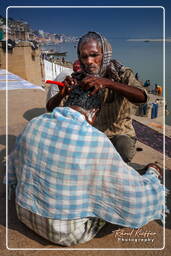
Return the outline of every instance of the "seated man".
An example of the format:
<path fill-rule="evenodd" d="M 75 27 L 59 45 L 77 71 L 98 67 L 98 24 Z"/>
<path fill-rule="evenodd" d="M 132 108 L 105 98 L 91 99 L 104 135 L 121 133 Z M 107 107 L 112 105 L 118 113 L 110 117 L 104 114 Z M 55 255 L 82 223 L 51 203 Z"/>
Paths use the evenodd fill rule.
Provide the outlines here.
<path fill-rule="evenodd" d="M 91 94 L 93 94 L 99 90 L 103 91 L 104 95 L 105 95 L 100 112 L 93 126 L 106 134 L 125 162 L 131 162 L 136 152 L 135 146 L 136 144 L 136 136 L 134 128 L 132 124 L 131 112 L 132 104 L 143 104 L 147 103 L 148 95 L 141 82 L 136 79 L 132 69 L 121 64 L 116 60 L 112 58 L 112 48 L 108 40 L 100 34 L 96 32 L 89 32 L 82 36 L 79 41 L 77 47 L 77 53 L 81 66 L 81 71 L 76 73 L 70 77 L 68 75 L 64 81 L 65 86 L 72 87 L 77 83 L 81 85 L 83 89 L 91 88 L 92 90 Z M 62 90 L 49 100 L 46 105 L 47 111 L 52 111 L 54 106 L 63 106 L 69 91 L 66 90 L 66 94 L 64 94 Z"/>
<path fill-rule="evenodd" d="M 145 174 L 142 176 L 135 170 L 124 162 L 121 157 L 105 134 L 96 129 L 91 125 L 95 120 L 96 115 L 100 107 L 103 96 L 99 90 L 94 96 L 89 96 L 90 91 L 84 91 L 78 86 L 72 90 L 65 104 L 65 107 L 57 107 L 50 113 L 46 113 L 30 121 L 20 136 L 18 137 L 15 150 L 9 158 L 9 165 L 8 185 L 16 184 L 16 207 L 19 220 L 35 232 L 41 236 L 56 244 L 67 246 L 79 243 L 83 243 L 92 239 L 107 222 L 133 228 L 139 228 L 153 220 L 163 218 L 164 189 L 159 180 L 159 173 L 160 169 L 155 165 L 151 164 L 147 166 Z"/>

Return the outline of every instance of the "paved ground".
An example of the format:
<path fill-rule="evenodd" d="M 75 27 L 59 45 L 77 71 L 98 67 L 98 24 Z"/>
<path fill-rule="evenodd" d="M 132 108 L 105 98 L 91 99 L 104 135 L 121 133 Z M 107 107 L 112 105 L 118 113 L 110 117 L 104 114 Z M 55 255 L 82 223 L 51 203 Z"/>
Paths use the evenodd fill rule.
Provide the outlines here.
<path fill-rule="evenodd" d="M 155 255 L 171 256 L 171 243 L 169 243 L 171 235 L 171 214 L 167 218 L 166 227 L 165 231 L 166 239 L 164 239 L 164 230 L 160 222 L 156 221 L 151 222 L 138 231 L 125 228 L 121 229 L 122 233 L 118 232 L 119 227 L 112 225 L 106 226 L 96 238 L 87 243 L 70 248 L 65 248 L 54 245 L 38 236 L 27 228 L 17 220 L 13 199 L 9 202 L 8 217 L 9 226 L 8 233 L 8 248 L 36 248 L 43 249 L 43 251 L 37 250 L 7 250 L 5 243 L 5 221 L 6 217 L 5 208 L 5 187 L 1 185 L 0 190 L 1 203 L 0 218 L 0 236 L 1 256 L 38 255 L 59 255 L 63 256 L 68 255 L 96 255 L 100 256 L 107 255 L 126 255 L 130 256 L 135 255 L 146 255 L 150 256 Z M 9 135 L 8 148 L 10 152 L 13 148 L 16 137 L 22 130 L 27 122 L 34 117 L 44 112 L 45 93 L 38 90 L 18 90 L 9 92 L 8 107 L 8 133 Z M 136 168 L 147 163 L 157 161 L 161 166 L 163 162 L 163 155 L 154 150 L 150 147 L 138 142 L 136 146 L 143 149 L 138 152 L 133 160 L 133 164 Z M 1 181 L 4 174 L 5 168 L 3 161 L 5 156 L 5 92 L 0 91 L 0 101 L 2 105 L 1 110 L 2 115 L 0 117 L 0 143 L 1 157 L 0 155 Z M 171 167 L 171 159 L 166 157 L 166 186 L 171 188 L 171 172 L 168 168 Z M 163 248 L 163 239 L 166 243 L 165 249 L 161 250 L 156 250 L 156 248 Z M 151 240 L 145 241 L 139 241 L 134 239 L 143 239 L 148 237 Z M 171 200 L 170 197 L 167 201 L 168 206 L 171 210 Z M 132 251 L 133 248 L 142 248 L 143 250 L 137 250 Z M 129 237 L 130 238 L 135 240 L 130 242 L 126 241 Z M 146 232 L 150 233 L 148 236 Z"/>

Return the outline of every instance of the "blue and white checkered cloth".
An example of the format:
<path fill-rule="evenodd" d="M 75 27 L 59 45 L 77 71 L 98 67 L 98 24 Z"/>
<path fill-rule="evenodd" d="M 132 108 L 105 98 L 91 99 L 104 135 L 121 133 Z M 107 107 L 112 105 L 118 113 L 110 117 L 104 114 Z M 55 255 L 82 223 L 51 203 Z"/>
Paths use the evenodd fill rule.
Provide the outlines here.
<path fill-rule="evenodd" d="M 53 113 L 46 113 L 30 121 L 24 131 L 18 138 L 15 150 L 9 158 L 9 171 L 8 184 L 17 184 L 16 189 L 16 201 L 18 205 L 32 212 L 44 217 L 61 220 L 69 220 L 90 217 L 97 217 L 112 223 L 128 227 L 137 228 L 142 226 L 152 220 L 157 219 L 162 219 L 165 200 L 164 195 L 164 189 L 152 168 L 147 171 L 145 175 L 141 176 L 131 167 L 124 163 L 108 138 L 100 131 L 88 124 L 83 115 L 69 107 L 59 108 L 54 109 Z"/>

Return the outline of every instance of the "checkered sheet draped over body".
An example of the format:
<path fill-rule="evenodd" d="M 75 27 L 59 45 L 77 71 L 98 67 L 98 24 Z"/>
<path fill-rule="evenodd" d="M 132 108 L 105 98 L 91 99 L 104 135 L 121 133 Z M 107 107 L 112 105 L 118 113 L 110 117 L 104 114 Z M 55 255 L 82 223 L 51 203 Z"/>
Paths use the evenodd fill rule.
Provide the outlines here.
<path fill-rule="evenodd" d="M 141 176 L 131 167 L 124 163 L 107 137 L 95 128 L 88 124 L 83 115 L 76 111 L 67 107 L 63 108 L 58 107 L 51 113 L 46 113 L 31 120 L 17 141 L 15 150 L 9 158 L 9 184 L 17 183 L 16 192 L 16 200 L 17 204 L 26 209 L 43 217 L 61 220 L 69 220 L 90 217 L 98 217 L 115 224 L 136 228 L 145 224 L 154 219 L 162 219 L 163 207 L 162 203 L 164 199 L 163 187 L 152 169 L 148 170 L 145 175 Z"/>

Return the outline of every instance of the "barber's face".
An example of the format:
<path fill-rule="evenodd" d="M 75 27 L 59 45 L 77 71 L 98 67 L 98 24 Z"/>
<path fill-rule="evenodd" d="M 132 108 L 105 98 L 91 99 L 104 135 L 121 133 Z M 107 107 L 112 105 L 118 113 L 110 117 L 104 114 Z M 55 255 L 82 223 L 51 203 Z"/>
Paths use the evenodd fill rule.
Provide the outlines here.
<path fill-rule="evenodd" d="M 80 60 L 83 66 L 84 71 L 90 74 L 97 74 L 99 73 L 102 62 L 103 54 L 102 55 L 102 50 L 98 45 L 98 44 L 95 39 L 94 41 L 93 39 L 81 45 L 80 50 Z"/>

